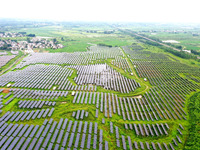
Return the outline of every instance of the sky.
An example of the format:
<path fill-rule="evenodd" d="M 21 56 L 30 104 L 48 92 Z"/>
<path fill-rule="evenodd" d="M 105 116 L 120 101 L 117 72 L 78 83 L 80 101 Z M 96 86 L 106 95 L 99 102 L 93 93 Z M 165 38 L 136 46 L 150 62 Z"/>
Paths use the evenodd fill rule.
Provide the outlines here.
<path fill-rule="evenodd" d="M 0 18 L 5 18 L 28 19 L 34 19 L 62 21 L 94 21 L 117 22 L 170 22 L 175 23 L 179 22 L 190 23 L 200 23 L 199 10 L 199 5 L 198 0 L 0 0 L 1 7 L 0 12 Z"/>

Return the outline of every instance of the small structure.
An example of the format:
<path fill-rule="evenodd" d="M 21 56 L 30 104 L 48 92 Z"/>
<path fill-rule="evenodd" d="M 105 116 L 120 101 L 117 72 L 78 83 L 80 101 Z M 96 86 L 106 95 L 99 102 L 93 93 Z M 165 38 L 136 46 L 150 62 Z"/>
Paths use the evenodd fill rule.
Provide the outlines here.
<path fill-rule="evenodd" d="M 131 76 L 133 76 L 133 73 L 131 73 Z"/>
<path fill-rule="evenodd" d="M 75 95 L 75 91 L 72 91 L 72 94 L 70 95 L 74 96 Z"/>
<path fill-rule="evenodd" d="M 144 78 L 144 81 L 147 81 L 147 78 Z"/>
<path fill-rule="evenodd" d="M 52 90 L 56 90 L 56 86 L 52 88 L 54 89 Z"/>
<path fill-rule="evenodd" d="M 188 53 L 191 53 L 191 50 L 181 50 Z"/>
<path fill-rule="evenodd" d="M 13 84 L 10 83 L 6 85 L 8 86 L 6 87 L 9 87 Z"/>
<path fill-rule="evenodd" d="M 102 118 L 102 124 L 105 124 L 105 120 L 106 119 Z"/>

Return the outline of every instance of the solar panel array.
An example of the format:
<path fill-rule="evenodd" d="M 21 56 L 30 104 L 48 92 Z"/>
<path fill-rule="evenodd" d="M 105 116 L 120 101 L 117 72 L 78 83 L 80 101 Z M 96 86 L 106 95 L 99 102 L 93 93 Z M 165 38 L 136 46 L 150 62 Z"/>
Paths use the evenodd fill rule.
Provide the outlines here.
<path fill-rule="evenodd" d="M 77 71 L 78 76 L 74 78 L 75 81 L 78 85 L 83 84 L 94 84 L 98 86 L 102 86 L 104 88 L 108 90 L 112 90 L 121 92 L 122 93 L 129 93 L 133 91 L 138 87 L 140 87 L 140 84 L 138 83 L 133 79 L 129 79 L 125 77 L 115 70 L 106 64 L 94 64 L 96 65 L 78 66 L 80 65 L 74 66 L 70 66 L 76 69 Z"/>
<path fill-rule="evenodd" d="M 86 65 L 90 63 L 93 63 L 93 61 L 111 58 L 115 58 L 115 56 L 123 56 L 123 53 L 119 47 L 111 47 L 111 48 L 103 46 L 91 46 L 87 52 L 83 52 L 65 53 L 37 53 L 29 54 L 29 56 L 23 59 L 23 62 L 22 62 L 15 67 L 17 68 L 21 68 L 27 65 L 40 63 L 47 64 L 65 64 L 72 65 L 70 64 L 81 65 Z"/>
<path fill-rule="evenodd" d="M 132 46 L 126 47 L 115 47 L 93 46 L 89 47 L 87 52 L 63 53 L 33 53 L 26 57 L 12 70 L 0 76 L 0 86 L 5 89 L 0 89 L 0 149 L 81 149 L 167 149 L 177 149 L 183 141 L 185 130 L 183 125 L 178 123 L 181 121 L 186 121 L 188 117 L 185 106 L 186 102 L 186 96 L 200 87 L 192 81 L 199 78 L 199 70 L 180 63 L 176 61 L 171 61 L 172 58 L 158 53 L 155 54 L 144 50 L 139 46 Z M 152 86 L 151 88 L 146 88 L 139 97 L 134 95 L 135 90 L 140 89 L 141 85 L 133 79 L 128 78 L 129 74 L 124 76 L 124 72 L 128 74 L 132 73 L 131 65 L 133 65 L 140 79 L 146 78 Z M 192 77 L 190 81 L 180 76 L 181 73 L 189 73 Z M 5 88 L 9 83 L 11 88 Z M 166 138 L 168 142 L 161 142 Z M 116 70 L 121 69 L 121 73 Z"/>
<path fill-rule="evenodd" d="M 133 79 L 129 79 L 121 75 L 121 74 L 105 64 L 101 64 L 81 66 L 77 65 L 78 66 L 69 66 L 63 67 L 55 65 L 46 65 L 38 64 L 36 65 L 31 65 L 22 70 L 11 71 L 4 75 L 0 76 L 0 86 L 4 86 L 11 82 L 15 82 L 10 86 L 15 88 L 24 87 L 22 88 L 46 89 L 51 90 L 56 84 L 58 90 L 75 90 L 81 85 L 86 85 L 90 84 L 100 86 L 108 90 L 113 90 L 118 91 L 122 93 L 128 93 L 133 91 L 141 85 Z M 73 68 L 77 70 L 78 76 L 74 78 L 75 83 L 76 81 L 77 86 L 73 85 L 68 78 L 72 75 L 73 72 L 74 71 L 68 68 Z M 92 86 L 91 88 L 85 86 L 84 90 L 95 90 Z"/>
<path fill-rule="evenodd" d="M 13 96 L 14 97 L 24 99 L 24 98 L 27 99 L 42 99 L 51 100 L 55 99 L 55 100 L 61 97 L 67 97 L 68 93 L 68 91 L 60 91 L 44 90 L 37 90 L 23 89 L 11 88 L 10 91 L 12 92 Z"/>
<path fill-rule="evenodd" d="M 17 55 L 4 55 L 6 56 L 2 55 L 4 56 L 0 56 L 0 68 L 5 65 L 12 59 Z"/>
<path fill-rule="evenodd" d="M 0 149 L 36 149 L 34 150 L 42 149 L 64 149 L 68 148 L 83 149 L 87 148 L 88 149 L 103 149 L 105 143 L 105 149 L 108 149 L 108 142 L 103 140 L 103 133 L 101 129 L 98 129 L 98 124 L 90 122 L 84 122 L 80 121 L 80 122 L 69 120 L 66 118 L 60 118 L 59 122 L 55 121 L 51 118 L 50 120 L 45 119 L 42 125 L 29 125 L 6 123 L 5 121 L 1 121 L 0 126 Z"/>

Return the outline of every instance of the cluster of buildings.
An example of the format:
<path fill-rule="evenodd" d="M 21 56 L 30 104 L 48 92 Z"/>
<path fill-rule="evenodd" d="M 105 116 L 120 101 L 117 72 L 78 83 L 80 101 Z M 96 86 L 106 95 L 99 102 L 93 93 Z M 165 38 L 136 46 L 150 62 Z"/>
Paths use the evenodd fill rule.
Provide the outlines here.
<path fill-rule="evenodd" d="M 0 37 L 25 37 L 26 35 L 22 33 L 18 33 L 4 32 L 0 32 Z"/>
<path fill-rule="evenodd" d="M 8 53 L 4 51 L 2 51 L 1 53 L 0 51 L 0 55 L 7 55 Z"/>
<path fill-rule="evenodd" d="M 0 40 L 0 49 L 7 50 L 5 49 L 14 50 L 32 50 L 36 48 L 43 48 L 41 49 L 49 48 L 56 49 L 65 47 L 61 44 L 57 44 L 57 42 L 53 40 L 49 40 L 41 38 L 40 38 L 35 37 L 31 39 L 26 41 L 22 41 L 10 40 L 11 39 L 5 40 Z"/>

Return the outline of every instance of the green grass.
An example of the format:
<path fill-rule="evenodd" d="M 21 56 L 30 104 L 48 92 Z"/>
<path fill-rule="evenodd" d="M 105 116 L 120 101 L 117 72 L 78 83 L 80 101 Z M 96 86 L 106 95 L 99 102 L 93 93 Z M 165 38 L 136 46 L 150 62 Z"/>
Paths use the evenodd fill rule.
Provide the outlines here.
<path fill-rule="evenodd" d="M 13 30 L 10 31 L 13 32 L 27 32 L 27 34 L 36 34 L 36 36 L 52 37 L 60 36 L 55 33 L 56 31 L 60 31 L 61 27 L 59 26 L 44 26 L 46 27 L 42 27 L 28 28 L 24 28 Z"/>
<path fill-rule="evenodd" d="M 13 40 L 22 41 L 27 39 L 27 37 L 0 37 L 0 40 Z"/>
<path fill-rule="evenodd" d="M 196 93 L 192 96 L 190 97 L 189 102 L 188 108 L 189 110 L 189 117 L 190 115 L 189 122 L 190 122 L 189 129 L 189 134 L 187 138 L 186 145 L 185 143 L 185 147 L 184 149 L 188 150 L 199 149 L 200 143 L 200 134 L 199 136 L 200 130 L 200 126 L 199 122 L 200 123 L 199 119 L 200 115 L 199 109 L 200 105 L 200 92 Z"/>
<path fill-rule="evenodd" d="M 119 34 L 119 32 L 118 32 L 111 34 L 105 34 L 102 32 L 106 29 L 102 27 L 100 28 L 101 27 L 96 28 L 100 31 L 96 33 L 87 33 L 84 31 L 88 29 L 86 26 L 85 29 L 81 28 L 76 28 L 70 29 L 63 26 L 46 26 L 48 27 L 28 28 L 23 28 L 19 30 L 13 30 L 13 32 L 27 32 L 27 34 L 36 34 L 36 36 L 48 37 L 57 38 L 58 41 L 65 46 L 63 49 L 55 49 L 57 50 L 51 49 L 45 49 L 46 51 L 53 52 L 74 52 L 78 51 L 83 52 L 81 51 L 86 51 L 88 46 L 92 46 L 88 43 L 97 44 L 103 43 L 105 44 L 115 46 L 121 46 L 130 45 L 135 41 L 132 37 Z M 61 37 L 63 37 L 65 41 L 61 41 Z"/>
<path fill-rule="evenodd" d="M 68 34 L 67 33 L 63 35 L 63 36 L 67 37 L 66 40 L 67 41 L 58 41 L 61 43 L 65 46 L 63 49 L 59 49 L 55 50 L 51 49 L 46 49 L 50 52 L 71 52 L 80 51 L 84 51 L 88 50 L 86 48 L 92 44 L 98 44 L 103 43 L 108 45 L 117 46 L 121 46 L 130 45 L 135 41 L 129 38 L 131 37 L 120 37 L 117 35 L 109 35 L 99 34 L 91 35 L 94 33 L 88 34 L 84 34 L 84 35 L 77 33 L 74 36 L 72 33 Z M 69 35 L 70 37 L 69 39 L 68 37 Z M 99 35 L 101 37 L 98 37 Z M 95 37 L 96 35 L 97 37 Z"/>

